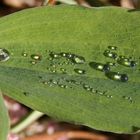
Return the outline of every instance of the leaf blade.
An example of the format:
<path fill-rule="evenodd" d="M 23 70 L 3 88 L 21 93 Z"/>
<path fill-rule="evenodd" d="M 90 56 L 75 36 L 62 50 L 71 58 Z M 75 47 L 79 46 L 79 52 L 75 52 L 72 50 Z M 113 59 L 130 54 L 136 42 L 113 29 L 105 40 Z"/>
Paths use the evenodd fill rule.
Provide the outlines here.
<path fill-rule="evenodd" d="M 0 65 L 0 78 L 3 79 L 0 83 L 2 90 L 6 92 L 8 96 L 10 96 L 27 105 L 33 108 L 48 114 L 61 120 L 76 122 L 98 129 L 106 131 L 111 131 L 121 133 L 129 133 L 133 131 L 133 127 L 140 127 L 139 114 L 135 115 L 139 110 L 139 87 L 140 83 L 138 70 L 134 72 L 132 69 L 121 66 L 113 69 L 128 73 L 130 76 L 130 82 L 126 83 L 122 83 L 111 80 L 106 77 L 104 73 L 90 68 L 88 63 L 94 60 L 98 62 L 105 63 L 111 60 L 104 57 L 103 53 L 108 45 L 113 45 L 118 46 L 118 54 L 125 55 L 133 53 L 136 57 L 139 57 L 140 48 L 139 47 L 139 29 L 136 30 L 135 20 L 139 17 L 139 13 L 129 13 L 126 9 L 114 8 L 90 9 L 72 6 L 73 7 L 62 6 L 53 8 L 52 7 L 44 8 L 40 8 L 24 11 L 5 18 L 1 21 L 0 29 L 1 29 L 0 39 L 4 41 L 0 44 L 13 53 L 9 61 Z M 47 69 L 51 64 L 48 59 L 49 55 L 49 50 L 57 52 L 70 52 L 86 58 L 86 64 L 73 66 L 69 65 L 59 66 L 58 69 L 63 68 L 67 68 L 67 74 L 62 74 L 60 70 L 54 74 Z M 74 84 L 70 84 L 65 80 L 73 80 L 73 79 L 84 83 L 91 86 L 96 90 L 103 92 L 107 91 L 107 95 L 113 96 L 113 98 L 107 98 L 106 95 L 93 94 L 83 88 L 83 84 L 79 85 Z M 43 84 L 44 81 L 53 79 L 57 80 L 60 79 L 65 79 L 62 83 L 73 87 L 74 89 L 69 88 L 65 89 L 61 88 L 58 86 L 53 87 L 53 88 Z M 35 54 L 33 53 L 41 54 L 42 58 L 41 62 L 37 63 L 37 65 L 32 65 L 30 55 Z M 86 71 L 86 75 L 79 75 L 74 72 L 74 67 L 83 69 Z M 122 98 L 124 96 L 130 96 L 136 101 L 132 104 Z M 21 55 L 23 51 L 27 52 L 28 56 L 24 57 Z M 14 27 L 13 26 L 18 24 L 18 26 Z M 111 15 L 112 20 L 109 19 Z M 140 22 L 138 19 L 136 23 Z M 41 79 L 38 77 L 44 77 Z M 129 119 L 128 116 L 132 116 Z"/>

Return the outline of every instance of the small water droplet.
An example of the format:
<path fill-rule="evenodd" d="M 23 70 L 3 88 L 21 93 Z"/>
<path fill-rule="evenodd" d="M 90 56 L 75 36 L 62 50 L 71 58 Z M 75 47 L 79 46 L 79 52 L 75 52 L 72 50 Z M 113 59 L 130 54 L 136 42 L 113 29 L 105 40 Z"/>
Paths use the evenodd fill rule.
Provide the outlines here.
<path fill-rule="evenodd" d="M 83 64 L 85 62 L 85 58 L 81 56 L 74 56 L 72 59 L 73 62 L 77 64 Z"/>
<path fill-rule="evenodd" d="M 66 57 L 67 55 L 67 53 L 63 52 L 62 52 L 59 54 L 63 57 Z"/>
<path fill-rule="evenodd" d="M 127 82 L 128 80 L 128 76 L 125 74 L 121 74 L 117 72 L 107 72 L 106 75 L 107 77 L 113 80 L 117 80 L 123 82 Z"/>
<path fill-rule="evenodd" d="M 85 70 L 81 69 L 74 69 L 75 72 L 79 74 L 85 74 Z"/>
<path fill-rule="evenodd" d="M 53 69 L 54 70 L 50 70 L 50 72 L 54 73 L 58 72 L 57 71 Z"/>
<path fill-rule="evenodd" d="M 108 46 L 108 49 L 115 50 L 117 50 L 117 47 L 115 46 Z"/>
<path fill-rule="evenodd" d="M 32 65 L 33 63 L 33 65 L 37 64 L 37 61 L 30 61 Z"/>
<path fill-rule="evenodd" d="M 10 58 L 10 54 L 8 50 L 0 48 L 0 62 L 4 62 L 8 60 Z"/>
<path fill-rule="evenodd" d="M 113 96 L 111 95 L 106 95 L 107 98 L 113 98 Z"/>
<path fill-rule="evenodd" d="M 49 82 L 56 85 L 57 84 L 59 83 L 53 79 L 52 78 Z"/>
<path fill-rule="evenodd" d="M 85 90 L 90 91 L 91 91 L 91 87 L 88 85 L 84 84 L 83 87 Z"/>
<path fill-rule="evenodd" d="M 22 52 L 22 56 L 27 57 L 29 55 L 25 52 Z"/>
<path fill-rule="evenodd" d="M 91 67 L 97 70 L 106 72 L 110 71 L 110 66 L 107 64 L 98 63 L 94 62 L 91 62 L 89 63 L 90 67 Z"/>
<path fill-rule="evenodd" d="M 63 72 L 67 71 L 65 70 L 67 69 L 61 68 L 59 69 Z"/>
<path fill-rule="evenodd" d="M 64 88 L 68 88 L 68 86 L 67 85 L 59 84 L 59 87 Z"/>
<path fill-rule="evenodd" d="M 116 66 L 116 63 L 112 62 L 107 62 L 107 65 L 112 66 Z"/>
<path fill-rule="evenodd" d="M 96 90 L 92 88 L 89 90 L 93 93 L 97 93 L 97 90 Z"/>
<path fill-rule="evenodd" d="M 51 83 L 48 81 L 43 81 L 42 83 L 45 85 L 49 85 Z"/>
<path fill-rule="evenodd" d="M 41 55 L 33 54 L 31 56 L 32 59 L 37 60 L 41 60 Z"/>
<path fill-rule="evenodd" d="M 115 59 L 118 57 L 117 53 L 113 52 L 112 52 L 109 50 L 105 50 L 104 54 L 103 52 L 104 56 Z"/>

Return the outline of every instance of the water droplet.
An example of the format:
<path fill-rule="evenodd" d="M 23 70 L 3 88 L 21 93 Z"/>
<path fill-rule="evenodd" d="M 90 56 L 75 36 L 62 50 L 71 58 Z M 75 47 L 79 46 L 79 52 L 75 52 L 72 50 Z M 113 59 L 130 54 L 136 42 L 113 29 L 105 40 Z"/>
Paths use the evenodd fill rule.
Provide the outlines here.
<path fill-rule="evenodd" d="M 67 85 L 59 84 L 59 87 L 64 88 L 68 88 L 68 86 Z"/>
<path fill-rule="evenodd" d="M 81 69 L 74 69 L 75 72 L 79 74 L 85 74 L 85 70 Z"/>
<path fill-rule="evenodd" d="M 9 54 L 8 50 L 0 48 L 0 62 L 2 62 L 7 61 L 10 57 L 10 52 Z"/>
<path fill-rule="evenodd" d="M 50 70 L 50 72 L 54 73 L 58 72 L 55 70 Z"/>
<path fill-rule="evenodd" d="M 33 65 L 37 64 L 37 61 L 30 61 L 32 65 L 33 63 Z"/>
<path fill-rule="evenodd" d="M 91 62 L 89 63 L 90 67 L 91 67 L 97 70 L 106 72 L 110 71 L 110 66 L 107 64 L 98 63 L 94 62 Z"/>
<path fill-rule="evenodd" d="M 84 84 L 83 87 L 85 90 L 90 91 L 91 89 L 92 88 L 88 85 Z"/>
<path fill-rule="evenodd" d="M 62 68 L 59 69 L 63 72 L 66 72 L 66 69 Z"/>
<path fill-rule="evenodd" d="M 117 47 L 115 46 L 108 46 L 108 49 L 115 50 L 117 50 Z"/>
<path fill-rule="evenodd" d="M 105 52 L 103 54 L 107 57 L 115 59 L 118 57 L 117 53 L 113 52 L 110 52 L 110 50 L 105 50 Z"/>
<path fill-rule="evenodd" d="M 45 85 L 49 85 L 51 83 L 47 81 L 45 81 L 41 82 Z"/>
<path fill-rule="evenodd" d="M 32 59 L 37 60 L 41 60 L 41 55 L 33 54 L 31 56 Z"/>
<path fill-rule="evenodd" d="M 107 72 L 106 75 L 107 77 L 113 80 L 117 80 L 123 82 L 127 82 L 128 80 L 128 76 L 125 74 L 121 74 L 117 72 Z"/>
<path fill-rule="evenodd" d="M 56 53 L 52 52 L 48 55 L 50 55 L 50 57 L 54 59 L 54 58 L 57 59 L 55 58 L 60 58 L 60 55 Z"/>
<path fill-rule="evenodd" d="M 52 78 L 49 82 L 53 84 L 58 84 L 58 82 L 53 79 Z"/>
<path fill-rule="evenodd" d="M 97 93 L 97 90 L 96 90 L 92 88 L 89 90 L 93 93 Z"/>
<path fill-rule="evenodd" d="M 129 67 L 135 67 L 137 64 L 137 62 L 132 60 L 131 62 L 131 59 L 123 57 L 124 58 L 119 58 L 117 62 L 122 65 Z"/>
<path fill-rule="evenodd" d="M 107 98 L 113 98 L 113 96 L 111 95 L 106 95 Z"/>
<path fill-rule="evenodd" d="M 25 51 L 24 53 L 23 51 L 22 56 L 27 57 L 28 55 Z"/>
<path fill-rule="evenodd" d="M 107 62 L 107 65 L 112 66 L 116 66 L 116 63 L 112 62 Z"/>
<path fill-rule="evenodd" d="M 67 55 L 67 53 L 63 52 L 62 52 L 59 54 L 63 57 L 66 57 Z"/>
<path fill-rule="evenodd" d="M 83 64 L 85 62 L 85 58 L 81 56 L 74 56 L 72 59 L 73 62 L 77 64 Z"/>

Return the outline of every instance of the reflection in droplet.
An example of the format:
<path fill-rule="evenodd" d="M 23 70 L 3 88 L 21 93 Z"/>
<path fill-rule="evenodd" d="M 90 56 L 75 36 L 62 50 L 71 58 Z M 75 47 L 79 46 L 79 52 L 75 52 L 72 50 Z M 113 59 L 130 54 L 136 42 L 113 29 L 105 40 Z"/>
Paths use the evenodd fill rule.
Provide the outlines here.
<path fill-rule="evenodd" d="M 2 62 L 6 61 L 10 58 L 10 54 L 8 50 L 0 48 L 0 62 Z"/>

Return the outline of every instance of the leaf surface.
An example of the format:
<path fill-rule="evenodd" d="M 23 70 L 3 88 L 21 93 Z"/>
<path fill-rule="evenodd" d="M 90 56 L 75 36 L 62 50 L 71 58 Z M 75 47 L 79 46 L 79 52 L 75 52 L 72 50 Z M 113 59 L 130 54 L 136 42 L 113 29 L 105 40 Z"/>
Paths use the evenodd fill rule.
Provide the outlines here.
<path fill-rule="evenodd" d="M 7 110 L 6 106 L 5 108 L 4 100 L 1 93 L 0 94 L 0 139 L 2 140 L 6 140 L 8 135 L 9 129 L 9 118 Z"/>
<path fill-rule="evenodd" d="M 10 60 L 0 63 L 0 86 L 3 92 L 4 92 L 9 96 L 32 108 L 43 112 L 51 116 L 60 120 L 78 123 L 97 129 L 105 131 L 109 131 L 119 133 L 131 133 L 138 130 L 140 126 L 140 55 L 140 15 L 139 11 L 132 11 L 115 7 L 99 8 L 90 9 L 81 7 L 61 5 L 63 6 L 34 8 L 22 11 L 0 19 L 0 44 L 1 48 L 8 50 L 10 54 Z M 126 67 L 118 62 L 120 55 L 127 57 L 132 57 L 132 60 L 137 63 L 135 67 Z M 97 69 L 99 65 L 103 66 L 108 62 L 113 62 L 117 64 L 116 66 L 110 66 L 113 76 Z M 109 58 L 104 55 L 105 50 L 108 50 L 108 46 L 116 46 L 118 50 L 111 50 L 109 51 L 117 53 L 117 59 Z M 113 80 L 114 73 L 120 72 L 120 74 L 127 74 L 128 78 L 128 82 L 123 82 L 120 80 Z M 89 64 L 93 63 L 95 64 L 92 68 Z"/>

